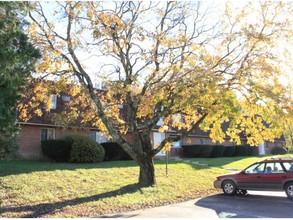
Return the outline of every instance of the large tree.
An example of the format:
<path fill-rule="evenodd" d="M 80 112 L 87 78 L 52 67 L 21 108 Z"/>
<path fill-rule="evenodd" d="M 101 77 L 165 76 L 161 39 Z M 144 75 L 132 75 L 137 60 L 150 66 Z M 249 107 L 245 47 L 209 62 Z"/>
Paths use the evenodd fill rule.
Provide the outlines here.
<path fill-rule="evenodd" d="M 24 22 L 20 21 L 20 18 L 24 16 L 20 13 L 25 11 L 25 4 L 20 2 L 0 2 L 0 158 L 10 156 L 16 151 L 15 138 L 17 133 L 16 122 L 16 114 L 15 109 L 18 97 L 20 97 L 21 87 L 33 69 L 33 65 L 39 55 L 38 50 L 33 47 L 28 41 L 28 38 L 23 31 Z"/>
<path fill-rule="evenodd" d="M 43 52 L 43 59 L 38 65 L 38 75 L 58 78 L 62 81 L 77 79 L 92 101 L 94 112 L 94 123 L 110 134 L 140 166 L 139 181 L 140 185 L 149 186 L 156 183 L 153 157 L 164 148 L 168 148 L 171 143 L 185 137 L 196 127 L 209 131 L 214 141 L 222 141 L 227 136 L 234 142 L 240 142 L 239 133 L 245 132 L 249 144 L 255 145 L 267 140 L 272 140 L 281 134 L 281 127 L 278 123 L 283 116 L 292 117 L 292 102 L 280 80 L 282 72 L 280 66 L 285 56 L 286 48 L 282 47 L 292 35 L 292 3 L 272 2 L 248 3 L 239 8 L 234 5 L 216 4 L 212 7 L 203 2 L 117 2 L 58 2 L 49 4 L 38 2 L 32 3 L 35 9 L 29 14 L 33 22 L 28 31 L 33 42 Z M 168 136 L 157 146 L 152 146 L 151 131 L 162 117 L 163 122 L 159 130 L 164 133 L 170 127 L 182 130 L 182 135 L 175 137 Z M 96 94 L 96 81 L 104 81 L 107 89 L 102 95 Z M 127 116 L 120 115 L 118 104 L 127 104 Z M 129 131 L 133 136 L 133 143 L 127 141 L 122 135 Z M 225 121 L 230 121 L 230 128 L 224 133 L 221 126 Z"/>

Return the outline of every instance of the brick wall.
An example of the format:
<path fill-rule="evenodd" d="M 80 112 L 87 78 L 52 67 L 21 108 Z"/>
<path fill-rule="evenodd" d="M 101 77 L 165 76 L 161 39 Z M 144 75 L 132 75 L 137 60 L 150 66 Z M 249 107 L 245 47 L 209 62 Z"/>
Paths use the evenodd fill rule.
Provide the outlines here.
<path fill-rule="evenodd" d="M 284 147 L 284 144 L 281 142 L 275 141 L 277 142 L 271 143 L 273 142 L 265 142 L 265 154 L 271 154 L 271 150 L 275 147 Z"/>
<path fill-rule="evenodd" d="M 50 127 L 31 125 L 22 125 L 20 127 L 21 129 L 20 133 L 17 139 L 17 142 L 19 146 L 19 151 L 18 149 L 17 157 L 23 159 L 43 159 L 44 155 L 42 154 L 41 145 L 41 130 L 45 128 L 49 128 Z M 72 134 L 76 134 L 85 136 L 89 136 L 89 131 L 87 130 L 79 130 L 69 129 L 55 128 L 55 139 L 59 139 L 66 135 Z"/>

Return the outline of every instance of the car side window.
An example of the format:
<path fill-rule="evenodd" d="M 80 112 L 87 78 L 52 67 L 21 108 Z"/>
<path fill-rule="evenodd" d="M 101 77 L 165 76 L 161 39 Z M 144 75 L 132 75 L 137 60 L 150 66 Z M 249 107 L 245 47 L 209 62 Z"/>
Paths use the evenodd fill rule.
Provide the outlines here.
<path fill-rule="evenodd" d="M 245 174 L 250 174 L 263 173 L 264 171 L 264 163 L 259 164 L 259 163 L 255 164 L 254 164 L 246 169 L 244 171 Z"/>
<path fill-rule="evenodd" d="M 271 163 L 266 163 L 265 172 L 266 173 L 283 173 L 284 171 L 280 163 L 278 162 L 269 162 Z"/>
<path fill-rule="evenodd" d="M 286 171 L 291 172 L 293 172 L 293 162 L 284 162 L 283 165 L 285 167 Z"/>

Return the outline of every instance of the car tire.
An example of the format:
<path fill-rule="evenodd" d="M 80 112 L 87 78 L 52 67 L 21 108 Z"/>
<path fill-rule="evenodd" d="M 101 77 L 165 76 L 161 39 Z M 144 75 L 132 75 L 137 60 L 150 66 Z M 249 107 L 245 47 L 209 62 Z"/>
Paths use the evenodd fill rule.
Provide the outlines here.
<path fill-rule="evenodd" d="M 289 182 L 291 183 L 286 184 L 285 189 L 286 194 L 289 199 L 293 199 L 293 182 Z"/>
<path fill-rule="evenodd" d="M 234 182 L 230 180 L 225 180 L 227 181 L 224 181 L 222 185 L 222 189 L 225 195 L 235 195 L 237 190 L 236 187 L 236 186 Z"/>

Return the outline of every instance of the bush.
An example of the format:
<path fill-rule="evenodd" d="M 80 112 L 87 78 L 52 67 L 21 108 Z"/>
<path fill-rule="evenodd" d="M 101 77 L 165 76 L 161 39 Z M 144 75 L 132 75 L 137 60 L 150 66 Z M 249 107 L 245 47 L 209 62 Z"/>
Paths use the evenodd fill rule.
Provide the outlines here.
<path fill-rule="evenodd" d="M 213 148 L 214 150 L 214 145 L 202 145 L 201 151 L 200 152 L 199 157 L 204 158 L 210 158 L 212 154 Z"/>
<path fill-rule="evenodd" d="M 283 154 L 287 154 L 288 153 L 287 149 L 286 149 L 282 147 L 274 147 L 273 149 L 272 147 L 271 154 L 276 155 Z"/>
<path fill-rule="evenodd" d="M 104 142 L 106 143 L 101 143 L 105 151 L 105 155 L 104 159 L 105 161 L 122 160 L 130 160 L 132 159 L 124 150 L 118 143 L 114 142 Z"/>
<path fill-rule="evenodd" d="M 68 141 L 64 140 L 45 140 L 41 142 L 41 146 L 43 154 L 48 157 L 58 162 L 66 162 L 68 161 L 71 148 L 71 144 Z"/>
<path fill-rule="evenodd" d="M 0 124 L 0 160 L 3 159 L 14 159 L 18 150 L 18 146 L 16 142 L 17 137 L 18 133 L 18 127 L 17 129 L 13 122 L 12 124 L 8 123 L 7 125 Z"/>
<path fill-rule="evenodd" d="M 215 158 L 218 157 L 222 157 L 224 153 L 225 149 L 225 146 L 221 145 L 215 145 L 212 152 L 211 157 Z"/>
<path fill-rule="evenodd" d="M 232 157 L 234 155 L 235 151 L 235 146 L 226 146 L 225 149 L 223 156 L 224 157 Z"/>
<path fill-rule="evenodd" d="M 237 145 L 235 148 L 234 156 L 245 156 L 249 155 L 250 151 L 250 146 L 246 145 Z"/>
<path fill-rule="evenodd" d="M 86 163 L 101 162 L 104 158 L 105 152 L 103 147 L 98 143 L 94 141 L 87 137 L 77 135 L 67 136 L 64 138 L 70 145 L 71 143 L 71 149 L 69 159 L 70 162 Z"/>
<path fill-rule="evenodd" d="M 187 157 L 192 158 L 197 157 L 199 156 L 201 151 L 202 145 L 184 145 L 182 146 L 183 150 L 183 153 L 185 157 Z"/>

